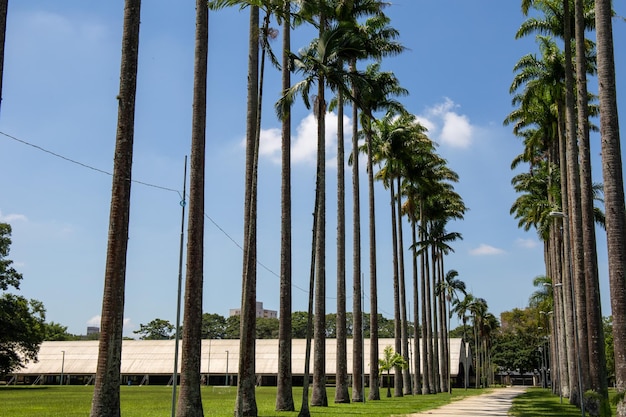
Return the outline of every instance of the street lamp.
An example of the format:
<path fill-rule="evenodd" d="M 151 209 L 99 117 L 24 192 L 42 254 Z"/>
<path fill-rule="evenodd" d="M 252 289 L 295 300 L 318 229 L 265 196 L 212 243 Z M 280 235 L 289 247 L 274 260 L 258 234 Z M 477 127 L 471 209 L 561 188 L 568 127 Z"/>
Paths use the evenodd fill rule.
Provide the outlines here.
<path fill-rule="evenodd" d="M 574 280 L 572 274 L 571 256 L 568 256 L 568 268 L 570 280 L 570 289 L 572 301 L 572 318 L 574 329 L 575 343 L 575 347 L 577 359 L 577 368 L 578 384 L 581 412 L 581 416 L 585 417 L 584 400 L 584 396 L 582 384 L 580 349 L 577 320 L 577 313 L 575 303 L 575 297 Z M 568 216 L 562 212 L 556 211 L 550 211 L 549 216 L 553 218 L 560 218 L 563 222 L 563 230 L 568 231 L 567 238 L 567 247 L 563 248 L 569 250 L 570 238 L 568 228 Z"/>
<path fill-rule="evenodd" d="M 64 373 L 64 364 L 65 354 L 65 350 L 62 350 L 62 365 L 61 370 L 60 385 L 63 385 Z"/>
<path fill-rule="evenodd" d="M 229 374 L 228 370 L 229 360 L 229 352 L 230 351 L 226 350 L 226 385 L 229 386 Z"/>

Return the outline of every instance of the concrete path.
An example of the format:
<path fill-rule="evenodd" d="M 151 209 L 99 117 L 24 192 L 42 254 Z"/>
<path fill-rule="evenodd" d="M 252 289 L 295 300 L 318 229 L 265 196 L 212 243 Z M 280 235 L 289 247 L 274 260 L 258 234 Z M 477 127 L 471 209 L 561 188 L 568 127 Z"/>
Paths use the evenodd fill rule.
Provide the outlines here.
<path fill-rule="evenodd" d="M 498 388 L 487 394 L 476 396 L 467 397 L 463 399 L 455 401 L 439 408 L 409 415 L 406 417 L 428 417 L 432 416 L 447 417 L 470 416 L 491 417 L 495 416 L 500 417 L 506 417 L 512 404 L 513 398 L 523 393 L 527 387 L 518 387 Z"/>

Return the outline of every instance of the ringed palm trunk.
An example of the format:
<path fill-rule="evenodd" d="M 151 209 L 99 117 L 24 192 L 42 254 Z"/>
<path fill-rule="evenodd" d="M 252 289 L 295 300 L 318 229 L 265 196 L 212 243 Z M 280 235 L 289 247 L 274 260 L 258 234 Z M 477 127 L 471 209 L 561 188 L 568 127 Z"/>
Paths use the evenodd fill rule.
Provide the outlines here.
<path fill-rule="evenodd" d="M 575 343 L 574 311 L 572 273 L 570 243 L 570 229 L 567 225 L 566 220 L 561 223 L 563 239 L 562 249 L 562 281 L 561 294 L 563 302 L 563 306 L 565 323 L 565 340 L 570 341 L 566 344 L 567 350 L 569 383 L 570 403 L 574 403 L 579 392 L 578 386 L 577 355 Z M 566 144 L 565 129 L 563 128 L 559 135 L 559 162 L 561 178 L 561 183 L 562 209 L 563 213 L 569 213 L 568 188 L 566 154 Z M 560 126 L 564 127 L 564 123 Z"/>
<path fill-rule="evenodd" d="M 279 342 L 279 353 L 276 407 L 276 411 L 294 411 L 295 407 L 293 398 L 292 385 L 292 295 L 291 290 L 292 272 L 291 197 L 291 112 L 288 108 L 282 120 L 281 167 L 281 258 L 280 291 Z M 284 6 L 283 27 L 282 82 L 283 92 L 290 88 L 291 83 L 289 59 L 290 44 L 291 22 L 289 15 L 290 9 L 290 1 L 285 1 Z"/>
<path fill-rule="evenodd" d="M 396 219 L 395 198 L 395 193 L 394 180 L 390 179 L 389 187 L 390 193 L 391 220 L 392 222 L 392 247 L 393 277 L 394 321 L 395 353 L 402 355 L 401 323 L 400 306 L 400 290 L 399 275 L 398 252 L 397 223 Z M 402 369 L 398 364 L 394 368 L 394 396 L 399 397 L 403 396 L 403 380 Z"/>
<path fill-rule="evenodd" d="M 325 359 L 326 350 L 325 343 L 325 299 L 326 295 L 325 246 L 325 206 L 326 202 L 325 191 L 325 120 L 326 106 L 324 94 L 324 77 L 320 75 L 318 85 L 318 96 L 316 100 L 315 107 L 318 124 L 317 129 L 318 140 L 317 161 L 317 183 L 316 187 L 319 197 L 317 210 L 318 214 L 316 236 L 316 278 L 315 305 L 314 346 L 314 363 L 313 386 L 311 401 L 311 406 L 328 406 L 328 402 L 326 390 Z"/>
<path fill-rule="evenodd" d="M 418 290 L 419 283 L 418 274 L 417 234 L 417 228 L 416 219 L 412 219 L 411 223 L 412 241 L 412 263 L 413 285 L 413 300 L 414 304 L 413 308 L 414 322 L 414 356 L 413 360 L 414 366 L 413 394 L 422 394 L 421 372 L 420 369 L 421 358 L 420 345 L 419 318 L 419 306 L 420 306 Z"/>
<path fill-rule="evenodd" d="M 107 253 L 101 319 L 101 327 L 95 385 L 91 409 L 90 417 L 120 417 L 120 375 L 124 305 L 126 264 L 129 223 L 134 130 L 135 105 L 141 0 L 125 0 L 120 79 L 120 89 L 118 97 L 118 117 L 115 149 Z"/>
<path fill-rule="evenodd" d="M 344 155 L 343 108 L 343 96 L 340 91 L 338 98 L 337 169 L 337 291 L 336 340 L 337 344 L 336 361 L 336 380 L 335 403 L 349 403 L 350 399 L 348 391 L 347 362 L 347 340 L 346 317 L 346 283 L 345 260 L 345 180 Z M 354 344 L 353 348 L 356 355 L 362 356 L 362 351 L 358 352 L 357 348 L 362 345 L 355 341 L 361 340 L 361 315 L 353 315 L 354 330 Z M 359 380 L 361 375 L 360 367 L 354 367 L 353 375 L 354 381 Z M 358 371 L 357 375 L 354 371 Z"/>
<path fill-rule="evenodd" d="M 616 90 L 613 38 L 611 17 L 612 17 L 611 0 L 595 0 L 598 74 L 602 160 L 606 221 L 611 308 L 613 316 L 613 333 L 614 341 L 616 386 L 618 393 L 626 392 L 626 241 L 626 226 L 623 176 Z M 617 406 L 617 417 L 626 417 L 626 404 L 623 399 Z"/>
<path fill-rule="evenodd" d="M 208 9 L 205 1 L 196 0 L 196 31 L 195 48 L 191 154 L 190 195 L 187 252 L 187 263 L 184 308 L 182 343 L 181 370 L 181 383 L 176 414 L 182 417 L 203 416 L 203 411 L 200 388 L 200 366 L 202 331 L 203 258 L 204 248 L 204 211 L 206 119 L 206 94 L 208 51 Z"/>
<path fill-rule="evenodd" d="M 245 185 L 244 218 L 244 241 L 240 337 L 240 352 L 238 368 L 237 395 L 235 407 L 235 417 L 257 416 L 258 412 L 256 404 L 255 394 L 256 376 L 255 378 L 256 299 L 256 179 L 258 139 L 257 130 L 258 119 L 259 69 L 259 6 L 251 6 L 250 13 L 249 54 L 246 128 L 246 162 Z"/>
<path fill-rule="evenodd" d="M 380 387 L 378 358 L 379 354 L 378 345 L 378 321 L 377 292 L 377 275 L 376 252 L 375 202 L 373 163 L 373 156 L 371 126 L 368 126 L 366 130 L 367 149 L 368 195 L 369 221 L 369 255 L 370 277 L 370 387 L 369 400 L 380 400 Z M 371 122 L 371 116 L 367 121 L 369 125 Z"/>
<path fill-rule="evenodd" d="M 363 324 L 362 287 L 361 267 L 360 198 L 359 161 L 358 132 L 358 107 L 353 103 L 352 106 L 352 115 L 353 119 L 352 130 L 352 188 L 353 206 L 352 210 L 353 226 L 352 246 L 353 254 L 353 271 L 352 275 L 353 283 L 353 328 L 353 375 L 360 375 L 360 378 L 353 377 L 352 397 L 354 401 L 358 400 L 362 402 L 365 398 L 365 394 L 362 389 L 361 378 L 365 378 L 362 373 L 364 360 L 364 336 L 361 330 Z M 378 375 L 378 369 L 375 374 L 370 369 L 370 388 L 374 382 L 377 384 L 377 377 L 371 375 Z M 356 64 L 354 60 L 350 63 L 350 71 L 356 71 Z M 353 87 L 353 95 L 356 97 L 358 93 L 356 87 Z M 372 329 L 370 332 L 370 341 L 372 338 Z M 340 124 L 344 124 L 341 119 Z M 376 351 L 376 359 L 378 354 Z"/>
<path fill-rule="evenodd" d="M 590 388 L 601 395 L 601 401 L 597 406 L 603 408 L 610 413 L 608 402 L 608 388 L 606 378 L 606 360 L 598 272 L 593 200 L 593 189 L 589 137 L 587 75 L 585 48 L 585 29 L 583 0 L 575 0 L 575 29 L 576 51 L 576 64 L 578 111 L 578 136 L 580 155 L 581 187 L 581 219 L 583 246 L 582 250 L 584 254 L 583 260 L 585 284 L 589 362 L 589 375 Z"/>
<path fill-rule="evenodd" d="M 587 326 L 583 244 L 582 232 L 580 174 L 578 155 L 578 142 L 576 136 L 576 124 L 574 90 L 574 81 L 572 64 L 571 41 L 572 37 L 570 25 L 569 1 L 564 1 L 564 42 L 565 64 L 565 81 L 566 89 L 565 94 L 566 108 L 567 138 L 566 151 L 568 178 L 568 196 L 570 207 L 568 214 L 567 222 L 571 232 L 571 241 L 573 280 L 575 289 L 574 294 L 574 302 L 577 320 L 578 348 L 578 356 L 581 366 L 580 373 L 582 380 L 582 392 L 579 393 L 580 398 L 575 398 L 579 406 L 583 394 L 589 386 L 589 353 L 587 340 Z"/>
<path fill-rule="evenodd" d="M 410 363 L 409 357 L 408 328 L 406 294 L 406 286 L 404 264 L 404 252 L 402 222 L 402 202 L 400 190 L 401 190 L 401 179 L 398 175 L 397 182 L 397 211 L 398 245 L 398 264 L 399 280 L 400 302 L 401 330 L 402 354 L 406 364 Z M 403 380 L 403 391 L 405 395 L 412 395 L 411 376 L 411 371 L 408 365 L 402 370 Z"/>
<path fill-rule="evenodd" d="M 432 387 L 436 392 L 441 392 L 441 370 L 439 366 L 439 321 L 438 317 L 439 313 L 438 311 L 440 303 L 439 302 L 439 297 L 435 295 L 435 289 L 440 278 L 438 273 L 437 250 L 434 246 L 431 248 L 432 282 L 431 294 L 432 300 L 432 330 L 433 334 L 432 341 L 433 339 L 432 353 L 432 363 L 433 379 L 434 383 Z"/>

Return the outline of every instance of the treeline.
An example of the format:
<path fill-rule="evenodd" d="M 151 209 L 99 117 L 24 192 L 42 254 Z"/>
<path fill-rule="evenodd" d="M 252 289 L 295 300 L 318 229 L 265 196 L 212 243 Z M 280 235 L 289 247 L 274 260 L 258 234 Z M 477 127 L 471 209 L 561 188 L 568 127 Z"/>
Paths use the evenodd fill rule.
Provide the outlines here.
<path fill-rule="evenodd" d="M 240 339 L 240 316 L 236 315 L 227 317 L 214 313 L 204 313 L 202 317 L 202 339 Z M 162 340 L 175 338 L 175 326 L 168 321 L 157 318 L 146 324 L 141 324 L 139 330 L 133 331 L 142 340 Z M 256 318 L 256 339 L 278 339 L 279 323 L 278 318 Z M 308 316 L 307 312 L 298 311 L 292 313 L 292 338 L 297 339 L 306 338 L 306 329 Z M 394 338 L 394 321 L 378 314 L 378 330 L 380 338 Z M 336 338 L 336 314 L 326 314 L 326 338 Z M 346 313 L 347 336 L 352 338 L 353 332 L 353 313 Z M 363 332 L 366 338 L 370 337 L 369 314 L 364 312 L 363 327 Z"/>

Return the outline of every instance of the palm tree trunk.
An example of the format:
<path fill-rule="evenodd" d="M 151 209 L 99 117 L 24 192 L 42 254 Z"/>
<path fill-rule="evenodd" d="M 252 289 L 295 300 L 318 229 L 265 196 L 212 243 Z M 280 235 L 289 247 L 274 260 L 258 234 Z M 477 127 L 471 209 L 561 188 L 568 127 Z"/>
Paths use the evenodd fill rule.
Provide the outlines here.
<path fill-rule="evenodd" d="M 291 110 L 288 109 L 282 120 L 281 143 L 281 253 L 280 288 L 279 346 L 279 352 L 276 407 L 276 411 L 294 411 L 295 407 L 293 398 L 292 385 L 292 292 L 291 288 L 292 280 L 292 244 L 291 225 L 292 221 L 291 212 Z M 289 58 L 291 26 L 290 12 L 291 8 L 290 1 L 284 1 L 283 30 L 283 46 L 281 78 L 283 91 L 287 91 L 291 85 Z"/>
<path fill-rule="evenodd" d="M 369 400 L 380 400 L 379 383 L 379 374 L 378 358 L 379 354 L 378 345 L 378 321 L 377 292 L 377 275 L 376 252 L 375 200 L 374 183 L 372 138 L 371 125 L 366 128 L 367 154 L 368 192 L 369 228 L 369 255 L 370 277 L 370 387 Z M 368 126 L 371 122 L 371 118 L 368 118 Z"/>
<path fill-rule="evenodd" d="M 439 345 L 438 314 L 439 302 L 438 298 L 435 294 L 435 290 L 439 279 L 437 257 L 437 251 L 435 247 L 431 247 L 432 280 L 432 286 L 430 294 L 432 301 L 432 318 L 433 316 L 432 329 L 433 334 L 432 338 L 433 344 L 432 350 L 433 354 L 432 355 L 433 389 L 437 392 L 441 392 L 441 371 L 439 365 Z"/>
<path fill-rule="evenodd" d="M 246 168 L 244 214 L 244 243 L 241 318 L 240 345 L 240 352 L 238 368 L 237 395 L 235 407 L 235 417 L 257 416 L 258 412 L 256 404 L 255 391 L 256 380 L 255 371 L 256 307 L 256 179 L 258 139 L 257 129 L 258 123 L 259 65 L 259 10 L 258 6 L 251 6 L 250 12 L 249 55 L 248 78 L 248 98 L 246 122 L 247 126 L 246 141 Z"/>
<path fill-rule="evenodd" d="M 118 116 L 115 149 L 107 251 L 101 321 L 101 327 L 95 385 L 91 409 L 91 417 L 120 417 L 120 393 L 119 389 L 121 358 L 126 266 L 130 205 L 136 87 L 141 0 L 125 0 L 120 79 L 120 89 L 118 97 Z"/>
<path fill-rule="evenodd" d="M 326 202 L 325 191 L 325 120 L 326 106 L 324 94 L 324 77 L 320 75 L 318 83 L 318 94 L 315 105 L 315 111 L 318 123 L 317 130 L 318 141 L 317 158 L 317 181 L 316 190 L 319 195 L 318 206 L 318 213 L 316 237 L 316 289 L 315 293 L 314 362 L 313 388 L 311 400 L 311 406 L 327 406 L 328 402 L 326 390 L 325 359 L 326 352 L 325 341 L 325 299 L 326 295 L 325 246 L 325 206 Z M 324 30 L 320 27 L 320 34 Z"/>
<path fill-rule="evenodd" d="M 623 177 L 617 103 L 612 24 L 611 19 L 612 15 L 611 0 L 595 0 L 597 52 L 600 116 L 600 128 L 606 221 L 609 275 L 611 298 L 611 309 L 613 317 L 613 333 L 614 341 L 616 386 L 618 393 L 626 392 L 626 241 L 626 226 Z M 626 402 L 622 399 L 617 407 L 617 417 L 626 417 Z"/>
<path fill-rule="evenodd" d="M 393 278 L 394 322 L 395 352 L 403 356 L 402 348 L 401 331 L 400 299 L 398 253 L 397 223 L 396 219 L 395 198 L 395 186 L 392 178 L 389 185 L 390 195 L 390 201 L 392 228 L 392 248 Z M 394 372 L 394 397 L 401 397 L 403 394 L 403 381 L 402 368 L 396 365 Z"/>
<path fill-rule="evenodd" d="M 410 363 L 409 355 L 408 332 L 407 307 L 406 298 L 406 287 L 404 261 L 404 254 L 402 219 L 401 179 L 398 175 L 397 182 L 397 198 L 396 202 L 397 206 L 398 249 L 398 264 L 399 280 L 400 302 L 401 329 L 402 355 L 406 364 Z M 403 391 L 405 395 L 412 395 L 411 376 L 411 371 L 409 365 L 402 370 L 403 378 Z"/>
<path fill-rule="evenodd" d="M 412 255 L 413 291 L 413 297 L 414 305 L 413 309 L 414 321 L 414 356 L 413 360 L 414 366 L 413 394 L 422 394 L 421 371 L 420 372 L 421 354 L 420 347 L 419 316 L 419 308 L 420 304 L 419 299 L 418 288 L 419 284 L 418 279 L 418 265 L 417 242 L 417 226 L 416 221 L 414 218 L 411 222 L 412 243 L 412 247 L 411 251 Z"/>
<path fill-rule="evenodd" d="M 337 344 L 336 361 L 336 380 L 335 403 L 349 403 L 350 399 L 348 391 L 347 360 L 346 300 L 345 229 L 345 168 L 344 133 L 343 128 L 344 104 L 343 95 L 340 91 L 338 95 L 338 104 L 337 109 L 338 113 L 337 152 L 337 290 L 336 337 Z M 359 315 L 353 315 L 353 327 L 354 341 L 362 340 L 361 323 L 363 318 Z M 355 394 L 354 389 L 360 387 L 360 383 L 356 385 L 356 380 L 361 381 L 361 367 L 355 365 L 353 369 L 353 396 L 363 399 L 359 388 Z M 362 356 L 362 343 L 353 342 L 353 348 L 355 359 Z M 354 359 L 353 363 L 358 362 Z"/>
<path fill-rule="evenodd" d="M 363 353 L 364 336 L 359 328 L 357 337 L 356 329 L 363 324 L 361 317 L 363 313 L 362 296 L 363 291 L 362 284 L 361 269 L 360 194 L 359 165 L 358 126 L 358 108 L 353 102 L 352 109 L 352 116 L 353 120 L 352 129 L 352 178 L 353 206 L 352 210 L 353 226 L 353 271 L 352 275 L 353 283 L 353 309 L 354 330 L 353 343 L 353 375 L 358 375 L 362 372 L 364 361 L 364 351 Z M 358 396 L 362 402 L 365 398 L 365 394 L 360 387 L 362 387 L 361 381 L 353 377 L 353 385 L 352 394 L 355 402 Z M 370 369 L 370 387 L 375 383 L 378 391 L 378 369 L 374 370 Z M 350 71 L 356 71 L 356 60 L 350 61 Z M 353 86 L 353 94 L 355 98 L 358 94 L 358 90 Z M 374 319 L 377 327 L 377 318 L 370 317 L 370 325 Z M 373 329 L 371 325 L 370 340 L 373 338 Z M 357 327 L 357 316 L 361 321 Z M 372 394 L 373 388 L 370 388 L 370 396 Z M 339 122 L 343 125 L 343 119 Z M 378 356 L 378 352 L 376 352 L 376 359 Z M 361 374 L 361 378 L 366 377 Z M 377 340 L 377 328 L 376 331 L 376 338 Z"/>
<path fill-rule="evenodd" d="M 593 199 L 593 188 L 589 139 L 589 125 L 586 57 L 585 52 L 585 29 L 583 0 L 575 0 L 576 75 L 577 80 L 578 139 L 580 155 L 581 189 L 581 221 L 583 246 L 582 250 L 584 254 L 583 259 L 585 284 L 589 362 L 590 388 L 601 395 L 601 403 L 597 405 L 605 410 L 608 406 L 608 388 L 606 378 L 605 346 L 599 285 Z"/>
<path fill-rule="evenodd" d="M 569 7 L 569 1 L 564 1 L 564 41 L 565 71 L 566 131 L 567 139 L 566 148 L 568 192 L 569 208 L 567 221 L 570 231 L 570 243 L 574 288 L 574 305 L 576 310 L 578 343 L 578 358 L 581 364 L 580 375 L 582 379 L 582 392 L 578 393 L 580 397 L 574 396 L 575 404 L 580 405 L 581 396 L 589 385 L 589 355 L 587 339 L 585 292 L 584 261 L 582 238 L 580 172 L 578 158 L 578 142 L 576 136 L 576 127 L 574 89 L 574 81 L 572 64 L 570 16 Z"/>
<path fill-rule="evenodd" d="M 202 331 L 202 305 L 204 260 L 203 255 L 204 250 L 205 162 L 206 127 L 206 98 L 208 47 L 208 9 L 205 1 L 196 0 L 196 30 L 194 72 L 194 82 L 192 126 L 189 219 L 188 229 L 187 258 L 184 311 L 182 340 L 181 373 L 181 383 L 176 414 L 182 417 L 203 416 L 203 411 L 200 388 L 200 366 Z"/>

